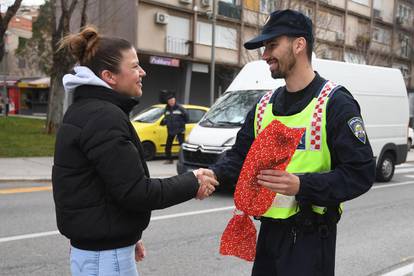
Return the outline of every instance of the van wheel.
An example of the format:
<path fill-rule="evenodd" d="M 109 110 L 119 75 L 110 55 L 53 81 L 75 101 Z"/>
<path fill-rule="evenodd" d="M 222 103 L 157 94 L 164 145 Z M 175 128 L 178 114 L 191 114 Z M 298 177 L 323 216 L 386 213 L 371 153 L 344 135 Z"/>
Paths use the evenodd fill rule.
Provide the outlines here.
<path fill-rule="evenodd" d="M 392 178 L 394 174 L 395 166 L 395 159 L 393 155 L 389 152 L 385 152 L 378 164 L 377 165 L 376 176 L 376 180 L 379 182 L 389 182 Z"/>
<path fill-rule="evenodd" d="M 155 152 L 156 150 L 154 144 L 150 142 L 146 141 L 147 142 L 143 142 L 142 145 L 144 153 L 144 158 L 146 161 L 151 160 L 155 157 Z"/>

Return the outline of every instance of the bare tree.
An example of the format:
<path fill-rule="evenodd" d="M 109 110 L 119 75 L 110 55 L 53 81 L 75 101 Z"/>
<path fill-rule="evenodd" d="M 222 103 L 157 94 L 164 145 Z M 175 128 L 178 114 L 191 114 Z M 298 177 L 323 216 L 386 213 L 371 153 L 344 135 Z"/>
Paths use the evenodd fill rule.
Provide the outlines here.
<path fill-rule="evenodd" d="M 60 40 L 70 33 L 70 24 L 72 16 L 76 8 L 79 2 L 78 0 L 50 0 L 53 12 L 52 15 L 52 37 L 51 42 L 53 54 L 52 58 L 51 79 L 49 98 L 48 112 L 46 124 L 46 130 L 48 134 L 55 132 L 59 127 L 61 123 L 63 115 L 64 89 L 63 91 L 62 76 L 70 70 L 74 63 L 73 59 L 66 49 L 58 50 Z M 83 6 L 81 10 L 81 28 L 86 24 L 86 7 L 88 3 L 88 0 L 83 0 Z M 60 1 L 57 6 L 56 1 Z"/>
<path fill-rule="evenodd" d="M 4 16 L 4 18 L 0 12 L 0 60 L 1 62 L 3 58 L 5 53 L 5 44 L 4 37 L 8 27 L 10 21 L 16 13 L 19 8 L 21 4 L 22 0 L 15 0 L 13 4 L 14 5 L 9 6 Z"/>

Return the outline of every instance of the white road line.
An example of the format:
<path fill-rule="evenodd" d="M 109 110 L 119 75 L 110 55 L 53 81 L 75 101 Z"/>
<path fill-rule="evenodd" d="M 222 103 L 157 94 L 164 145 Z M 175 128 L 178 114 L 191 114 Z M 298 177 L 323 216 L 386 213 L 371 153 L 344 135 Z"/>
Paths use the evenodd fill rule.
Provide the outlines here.
<path fill-rule="evenodd" d="M 401 169 L 397 169 L 395 170 L 395 174 L 401 174 L 405 173 L 414 172 L 414 168 L 405 168 Z"/>
<path fill-rule="evenodd" d="M 216 208 L 196 211 L 190 212 L 179 213 L 167 215 L 155 216 L 151 218 L 151 221 L 163 220 L 181 217 L 198 215 L 203 214 L 218 212 L 231 210 L 235 208 L 235 206 L 228 206 L 226 207 Z M 59 231 L 47 231 L 49 232 L 44 232 L 29 234 L 13 236 L 0 238 L 0 243 L 12 241 L 28 239 L 47 236 L 55 235 L 59 234 Z M 409 181 L 405 182 L 391 184 L 385 184 L 373 186 L 371 190 L 378 189 L 389 188 L 393 187 L 409 185 L 413 185 L 414 181 Z"/>
<path fill-rule="evenodd" d="M 21 235 L 8 237 L 0 238 L 0 243 L 11 241 L 19 240 L 28 239 L 34 238 L 47 236 L 59 234 L 59 231 L 50 231 L 46 232 L 36 233 L 31 234 Z"/>
<path fill-rule="evenodd" d="M 414 175 L 405 175 L 405 177 L 412 178 L 414 178 Z"/>
<path fill-rule="evenodd" d="M 372 189 L 377 189 L 388 188 L 400 186 L 410 185 L 414 184 L 414 181 L 405 181 L 407 182 L 403 182 L 391 184 L 386 184 L 376 185 L 371 188 Z"/>
<path fill-rule="evenodd" d="M 216 208 L 197 211 L 180 213 L 173 214 L 169 215 L 155 216 L 151 218 L 151 221 L 163 220 L 168 219 L 181 217 L 198 215 L 202 214 L 218 212 L 231 210 L 235 208 L 235 206 L 228 206 L 226 207 Z M 56 235 L 60 234 L 59 231 L 47 231 L 49 232 L 44 232 L 29 234 L 13 236 L 0 238 L 0 243 L 12 241 L 28 239 L 47 236 Z"/>
<path fill-rule="evenodd" d="M 394 270 L 385 274 L 380 274 L 383 276 L 394 276 L 409 275 L 413 275 L 414 271 L 414 264 L 410 264 L 405 266 Z"/>

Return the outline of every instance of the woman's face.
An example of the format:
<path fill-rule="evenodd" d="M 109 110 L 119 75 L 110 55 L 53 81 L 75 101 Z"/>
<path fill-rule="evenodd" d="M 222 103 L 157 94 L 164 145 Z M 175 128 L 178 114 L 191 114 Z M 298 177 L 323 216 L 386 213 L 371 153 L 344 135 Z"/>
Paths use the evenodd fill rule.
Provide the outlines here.
<path fill-rule="evenodd" d="M 122 94 L 133 97 L 140 97 L 142 94 L 142 78 L 146 76 L 146 72 L 140 67 L 138 58 L 135 50 L 136 49 L 132 48 L 128 50 L 122 51 L 122 59 L 119 66 L 119 73 L 113 74 L 114 82 L 112 88 L 116 91 Z"/>

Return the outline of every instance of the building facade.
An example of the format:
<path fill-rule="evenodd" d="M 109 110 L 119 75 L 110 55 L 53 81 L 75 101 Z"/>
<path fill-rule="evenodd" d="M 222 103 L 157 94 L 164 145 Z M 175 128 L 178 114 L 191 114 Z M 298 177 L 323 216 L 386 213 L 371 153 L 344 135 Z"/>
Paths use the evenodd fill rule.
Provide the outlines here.
<path fill-rule="evenodd" d="M 412 48 L 414 35 L 413 19 L 414 0 L 131 0 L 118 1 L 100 0 L 89 7 L 88 15 L 89 21 L 98 27 L 105 34 L 124 37 L 136 45 L 141 63 L 148 75 L 144 80 L 144 92 L 141 108 L 157 102 L 160 90 L 166 89 L 175 91 L 180 102 L 187 103 L 209 105 L 211 51 L 212 39 L 212 24 L 215 19 L 215 90 L 214 98 L 218 97 L 226 88 L 240 68 L 247 62 L 260 58 L 260 49 L 253 51 L 246 51 L 243 47 L 243 43 L 258 34 L 269 13 L 275 9 L 289 8 L 302 11 L 313 20 L 316 40 L 315 51 L 316 57 L 398 68 L 402 70 L 409 92 L 414 90 L 413 52 Z M 215 13 L 213 7 L 215 1 Z"/>

